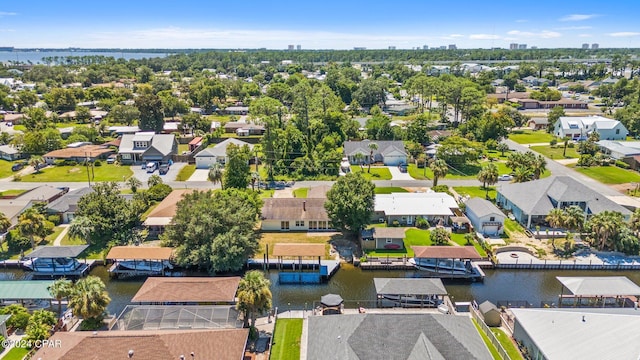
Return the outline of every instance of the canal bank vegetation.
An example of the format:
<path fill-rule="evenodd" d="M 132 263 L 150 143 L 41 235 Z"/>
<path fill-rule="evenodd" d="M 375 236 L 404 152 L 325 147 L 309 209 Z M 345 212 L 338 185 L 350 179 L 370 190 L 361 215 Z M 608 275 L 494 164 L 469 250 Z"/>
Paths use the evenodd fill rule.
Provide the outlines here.
<path fill-rule="evenodd" d="M 273 347 L 271 348 L 270 359 L 275 360 L 298 360 L 300 357 L 301 335 L 302 335 L 303 319 L 299 318 L 288 318 L 278 317 L 275 324 L 273 343 Z"/>

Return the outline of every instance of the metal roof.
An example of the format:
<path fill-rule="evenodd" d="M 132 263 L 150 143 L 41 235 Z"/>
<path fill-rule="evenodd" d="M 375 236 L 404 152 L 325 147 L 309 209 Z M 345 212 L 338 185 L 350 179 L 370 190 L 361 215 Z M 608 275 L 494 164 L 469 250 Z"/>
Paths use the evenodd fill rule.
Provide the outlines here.
<path fill-rule="evenodd" d="M 120 260 L 170 260 L 173 252 L 173 248 L 167 247 L 158 247 L 136 246 L 116 246 L 111 248 L 105 259 Z"/>
<path fill-rule="evenodd" d="M 398 295 L 446 295 L 447 292 L 440 278 L 373 278 L 377 294 Z"/>
<path fill-rule="evenodd" d="M 0 300 L 28 300 L 53 299 L 49 291 L 49 287 L 53 284 L 53 281 L 19 280 L 21 281 L 0 281 Z"/>
<path fill-rule="evenodd" d="M 640 287 L 626 277 L 622 276 L 605 276 L 603 277 L 556 277 L 557 280 L 574 295 L 579 296 L 616 296 L 633 295 L 640 296 Z"/>
<path fill-rule="evenodd" d="M 74 246 L 39 246 L 33 251 L 24 257 L 31 258 L 75 258 L 79 256 L 85 249 L 89 247 L 88 245 L 78 245 Z"/>
<path fill-rule="evenodd" d="M 457 209 L 458 205 L 454 198 L 446 193 L 434 192 L 429 192 L 425 193 L 402 193 L 380 194 L 375 195 L 374 211 L 379 212 L 383 212 L 387 216 L 416 215 L 445 216 L 449 216 L 453 215 L 452 209 Z"/>
<path fill-rule="evenodd" d="M 640 356 L 640 334 L 637 330 L 640 326 L 640 311 L 636 311 L 636 315 L 629 315 L 628 311 L 620 312 L 616 311 L 625 309 L 609 309 L 604 313 L 600 311 L 596 312 L 589 309 L 583 309 L 579 311 L 564 309 L 536 309 L 514 308 L 511 309 L 522 329 L 540 351 L 545 359 L 606 359 L 637 360 Z"/>

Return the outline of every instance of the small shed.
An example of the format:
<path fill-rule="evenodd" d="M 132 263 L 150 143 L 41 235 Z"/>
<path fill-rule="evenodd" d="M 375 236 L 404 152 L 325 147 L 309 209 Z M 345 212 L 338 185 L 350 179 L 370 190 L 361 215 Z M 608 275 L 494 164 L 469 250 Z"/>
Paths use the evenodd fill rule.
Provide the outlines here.
<path fill-rule="evenodd" d="M 502 321 L 500 311 L 495 304 L 487 300 L 479 305 L 479 310 L 483 317 L 486 325 L 492 327 L 499 327 Z"/>

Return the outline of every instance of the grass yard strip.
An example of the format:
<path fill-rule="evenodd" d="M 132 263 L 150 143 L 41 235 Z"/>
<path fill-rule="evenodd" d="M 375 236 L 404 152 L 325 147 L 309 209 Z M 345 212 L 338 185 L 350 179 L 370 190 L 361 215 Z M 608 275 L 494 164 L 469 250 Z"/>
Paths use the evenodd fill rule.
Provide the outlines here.
<path fill-rule="evenodd" d="M 478 186 L 461 186 L 452 188 L 461 196 L 467 195 L 471 197 L 476 197 L 485 198 L 487 192 L 484 187 Z M 489 186 L 488 194 L 490 199 L 495 200 L 496 194 L 496 190 L 495 186 Z"/>
<path fill-rule="evenodd" d="M 309 188 L 298 188 L 293 190 L 293 196 L 296 198 L 307 198 L 308 194 Z"/>
<path fill-rule="evenodd" d="M 57 226 L 56 228 L 55 226 L 53 233 L 50 234 L 45 237 L 47 244 L 53 244 L 54 241 L 60 234 L 64 229 L 63 227 Z"/>
<path fill-rule="evenodd" d="M 107 253 L 107 249 L 96 244 L 91 244 L 77 259 L 104 259 Z M 86 245 L 86 242 L 81 239 L 75 238 L 71 238 L 68 234 L 61 240 L 61 245 L 65 246 L 70 245 Z"/>
<path fill-rule="evenodd" d="M 122 166 L 110 164 L 104 164 L 101 166 L 96 166 L 89 168 L 80 165 L 76 166 L 55 166 L 42 169 L 40 172 L 22 176 L 21 181 L 26 182 L 86 182 L 90 179 L 93 182 L 99 182 L 114 181 L 119 182 L 133 175 L 133 173 L 129 166 Z M 88 168 L 89 175 L 86 173 Z"/>
<path fill-rule="evenodd" d="M 379 249 L 367 251 L 367 256 L 374 257 L 383 257 L 387 256 L 392 257 L 401 257 L 405 255 L 408 257 L 414 257 L 414 252 L 411 246 L 429 246 L 434 245 L 430 238 L 430 232 L 431 231 L 413 228 L 409 228 L 405 233 L 404 245 L 404 249 Z"/>
<path fill-rule="evenodd" d="M 29 353 L 29 349 L 20 347 L 12 347 L 11 350 L 6 353 L 5 354 L 2 358 L 2 360 L 21 360 Z"/>
<path fill-rule="evenodd" d="M 524 359 L 522 355 L 515 344 L 503 330 L 499 328 L 491 328 L 491 330 L 502 346 L 507 353 L 511 360 L 522 360 Z"/>
<path fill-rule="evenodd" d="M 488 349 L 494 359 L 495 360 L 502 360 L 502 358 L 499 353 L 486 334 L 485 334 L 477 323 L 475 319 L 472 319 L 472 321 L 477 330 Z"/>
<path fill-rule="evenodd" d="M 571 148 L 567 147 L 566 152 L 565 152 L 563 144 L 560 144 L 555 147 L 547 146 L 534 146 L 530 147 L 531 150 L 539 153 L 550 159 L 568 159 L 579 158 L 580 156 L 575 147 Z"/>
<path fill-rule="evenodd" d="M 554 135 L 550 134 L 543 130 L 536 131 L 532 130 L 514 130 L 508 137 L 509 139 L 517 143 L 522 144 L 547 143 L 554 139 Z"/>
<path fill-rule="evenodd" d="M 16 197 L 28 191 L 29 190 L 19 189 L 10 189 L 8 190 L 2 191 L 0 194 L 0 196 L 14 196 Z"/>
<path fill-rule="evenodd" d="M 409 191 L 404 188 L 400 187 L 376 187 L 375 190 L 375 194 L 382 194 L 401 193 L 405 193 Z"/>
<path fill-rule="evenodd" d="M 275 325 L 273 344 L 270 354 L 270 359 L 277 360 L 298 360 L 300 357 L 301 338 L 303 325 L 303 319 L 295 318 L 290 319 L 278 318 Z"/>
<path fill-rule="evenodd" d="M 196 169 L 195 165 L 185 165 L 180 171 L 176 177 L 175 181 L 187 181 L 194 173 Z"/>
<path fill-rule="evenodd" d="M 465 238 L 465 234 L 452 233 L 450 237 L 452 241 L 461 246 L 468 246 Z M 484 257 L 488 256 L 486 252 L 478 242 L 474 240 L 475 241 L 472 241 L 473 246 L 480 255 L 480 256 Z"/>
<path fill-rule="evenodd" d="M 414 179 L 419 180 L 428 180 L 432 178 L 428 177 L 433 175 L 430 169 L 426 168 L 418 168 L 416 164 L 409 164 L 408 167 L 408 172 L 410 176 Z"/>
<path fill-rule="evenodd" d="M 359 172 L 363 174 L 366 179 L 371 180 L 392 180 L 392 175 L 387 167 L 371 167 L 370 172 L 368 166 L 362 166 L 362 168 L 358 165 L 352 165 L 351 170 L 354 174 Z"/>
<path fill-rule="evenodd" d="M 640 182 L 640 174 L 632 170 L 628 170 L 613 166 L 577 167 L 577 166 L 573 169 L 600 182 L 606 184 L 621 184 L 635 182 Z"/>

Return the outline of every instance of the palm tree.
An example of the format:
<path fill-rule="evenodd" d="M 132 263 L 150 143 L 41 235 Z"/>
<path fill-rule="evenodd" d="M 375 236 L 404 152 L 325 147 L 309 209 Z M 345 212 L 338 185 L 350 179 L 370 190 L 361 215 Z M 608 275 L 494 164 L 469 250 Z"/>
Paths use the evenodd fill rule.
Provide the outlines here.
<path fill-rule="evenodd" d="M 68 233 L 71 238 L 79 238 L 85 240 L 86 244 L 91 244 L 91 237 L 95 229 L 93 222 L 87 217 L 83 216 L 78 216 L 73 219 L 69 228 Z"/>
<path fill-rule="evenodd" d="M 260 174 L 259 173 L 254 171 L 254 172 L 251 173 L 251 180 L 252 190 L 255 191 L 255 186 L 256 182 L 258 182 L 260 178 Z"/>
<path fill-rule="evenodd" d="M 134 176 L 130 176 L 126 181 L 125 184 L 130 187 L 131 191 L 134 193 L 136 193 L 138 188 L 142 186 L 142 182 Z"/>
<path fill-rule="evenodd" d="M 565 214 L 563 210 L 558 208 L 553 208 L 548 214 L 545 219 L 549 224 L 550 227 L 555 228 L 559 228 L 564 226 L 566 222 L 565 219 Z M 552 235 L 552 246 L 555 250 L 555 235 Z"/>
<path fill-rule="evenodd" d="M 494 163 L 490 163 L 482 169 L 478 174 L 478 180 L 482 182 L 487 194 L 484 196 L 488 199 L 489 198 L 488 194 L 489 186 L 487 185 L 494 185 L 498 180 L 499 172 L 497 167 Z"/>
<path fill-rule="evenodd" d="M 222 187 L 223 186 L 222 182 L 223 176 L 223 172 L 221 167 L 219 163 L 217 163 L 217 162 L 210 166 L 208 174 L 208 180 L 212 182 L 214 185 L 218 183 L 220 183 Z"/>
<path fill-rule="evenodd" d="M 565 222 L 564 226 L 568 229 L 578 231 L 579 235 L 581 233 L 584 227 L 585 217 L 584 212 L 579 206 L 573 205 L 564 210 Z"/>
<path fill-rule="evenodd" d="M 45 233 L 47 230 L 45 226 L 45 217 L 41 214 L 34 208 L 30 208 L 23 212 L 20 216 L 18 222 L 18 228 L 21 234 L 30 238 L 31 242 L 32 249 L 35 249 L 36 245 L 35 238 L 37 236 L 42 238 L 46 235 Z"/>
<path fill-rule="evenodd" d="M 40 173 L 41 165 L 44 164 L 44 159 L 40 156 L 32 156 L 29 160 L 29 165 L 33 167 L 34 168 L 36 173 Z"/>
<path fill-rule="evenodd" d="M 368 147 L 370 150 L 369 162 L 368 167 L 368 172 L 370 173 L 371 164 L 374 162 L 374 151 L 378 149 L 378 144 L 374 142 L 370 142 L 368 145 Z"/>
<path fill-rule="evenodd" d="M 639 208 L 635 210 L 635 211 L 631 216 L 629 224 L 630 228 L 633 230 L 636 235 L 640 232 L 640 208 Z"/>
<path fill-rule="evenodd" d="M 89 276 L 78 281 L 75 285 L 69 299 L 68 307 L 73 310 L 74 315 L 79 315 L 85 319 L 98 319 L 102 316 L 111 300 L 106 290 L 105 285 L 99 277 L 95 276 Z"/>
<path fill-rule="evenodd" d="M 501 156 L 504 157 L 504 154 L 509 148 L 507 144 L 503 142 L 501 142 L 497 145 L 496 149 L 501 152 Z"/>
<path fill-rule="evenodd" d="M 441 159 L 437 159 L 437 160 L 432 161 L 429 166 L 429 167 L 432 171 L 433 175 L 433 187 L 436 187 L 438 184 L 438 179 L 442 177 L 445 177 L 448 172 L 448 166 L 445 161 Z"/>
<path fill-rule="evenodd" d="M 533 173 L 534 177 L 534 179 L 539 179 L 542 174 L 545 170 L 546 172 L 546 167 L 547 163 L 545 157 L 541 155 L 537 155 L 531 165 L 532 167 L 531 169 Z"/>
<path fill-rule="evenodd" d="M 11 221 L 8 219 L 4 213 L 0 212 L 0 234 L 3 234 L 7 232 L 12 225 Z M 2 241 L 3 241 L 5 237 L 4 236 L 0 238 L 0 252 L 2 248 Z"/>
<path fill-rule="evenodd" d="M 155 175 L 151 175 L 147 181 L 147 184 L 149 188 L 150 188 L 156 185 L 163 184 L 163 182 L 162 178 L 158 175 L 154 174 Z"/>
<path fill-rule="evenodd" d="M 354 155 L 355 162 L 356 161 L 361 167 L 364 162 L 365 156 L 366 155 L 360 152 L 359 152 Z"/>
<path fill-rule="evenodd" d="M 60 278 L 62 279 L 55 280 L 48 289 L 51 296 L 57 300 L 58 304 L 58 316 L 61 316 L 62 305 L 61 303 L 62 299 L 67 298 L 72 294 L 73 289 L 73 285 L 72 281 L 64 278 Z"/>
<path fill-rule="evenodd" d="M 603 250 L 609 246 L 623 226 L 623 219 L 622 214 L 611 211 L 603 211 L 591 217 L 591 218 L 587 224 L 587 228 L 591 231 L 593 238 L 597 242 L 599 250 Z"/>
<path fill-rule="evenodd" d="M 238 290 L 238 300 L 237 309 L 243 312 L 244 324 L 246 328 L 249 324 L 249 320 L 252 328 L 255 326 L 255 322 L 257 315 L 266 311 L 270 310 L 272 303 L 272 295 L 270 289 L 270 281 L 264 278 L 263 273 L 257 270 L 253 270 L 246 273 L 239 283 Z"/>
<path fill-rule="evenodd" d="M 525 166 L 521 166 L 516 168 L 514 179 L 517 183 L 529 181 L 532 173 L 531 169 Z"/>

